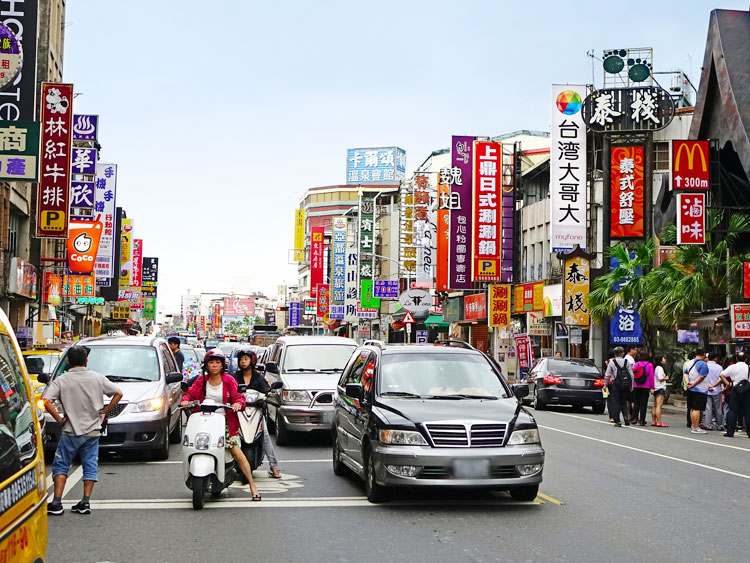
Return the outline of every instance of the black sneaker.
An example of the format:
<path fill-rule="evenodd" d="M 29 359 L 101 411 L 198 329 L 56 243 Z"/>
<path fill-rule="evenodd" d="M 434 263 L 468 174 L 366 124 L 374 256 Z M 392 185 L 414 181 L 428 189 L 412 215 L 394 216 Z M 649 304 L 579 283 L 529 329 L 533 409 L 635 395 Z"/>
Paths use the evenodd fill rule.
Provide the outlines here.
<path fill-rule="evenodd" d="M 620 427 L 623 425 L 619 422 L 614 422 L 614 427 Z"/>
<path fill-rule="evenodd" d="M 61 515 L 64 513 L 64 509 L 60 501 L 53 501 L 47 504 L 47 515 Z"/>
<path fill-rule="evenodd" d="M 90 504 L 88 502 L 80 501 L 70 509 L 72 512 L 80 514 L 91 514 Z"/>

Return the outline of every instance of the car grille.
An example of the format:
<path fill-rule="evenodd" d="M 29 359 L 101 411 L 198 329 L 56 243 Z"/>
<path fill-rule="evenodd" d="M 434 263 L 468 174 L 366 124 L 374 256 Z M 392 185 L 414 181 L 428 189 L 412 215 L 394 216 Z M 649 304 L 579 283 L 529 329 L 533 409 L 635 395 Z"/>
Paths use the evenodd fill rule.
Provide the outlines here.
<path fill-rule="evenodd" d="M 333 404 L 333 394 L 326 392 L 322 392 L 315 395 L 313 402 L 313 404 Z"/>
<path fill-rule="evenodd" d="M 419 474 L 419 478 L 426 479 L 442 479 L 449 478 L 448 468 L 444 467 L 436 466 L 425 466 Z"/>
<path fill-rule="evenodd" d="M 507 427 L 506 423 L 447 424 L 437 423 L 424 424 L 435 447 L 497 447 L 503 445 Z"/>
<path fill-rule="evenodd" d="M 123 410 L 127 407 L 127 403 L 119 403 L 112 408 L 107 416 L 108 419 L 114 418 L 116 417 L 123 412 Z"/>
<path fill-rule="evenodd" d="M 515 466 L 497 466 L 492 469 L 491 476 L 495 478 L 513 478 L 518 476 Z"/>
<path fill-rule="evenodd" d="M 453 477 L 450 472 L 450 468 L 441 466 L 424 466 L 418 477 L 419 479 L 449 479 Z M 514 478 L 518 477 L 516 467 L 511 465 L 512 466 L 497 466 L 492 468 L 490 476 L 492 478 Z"/>

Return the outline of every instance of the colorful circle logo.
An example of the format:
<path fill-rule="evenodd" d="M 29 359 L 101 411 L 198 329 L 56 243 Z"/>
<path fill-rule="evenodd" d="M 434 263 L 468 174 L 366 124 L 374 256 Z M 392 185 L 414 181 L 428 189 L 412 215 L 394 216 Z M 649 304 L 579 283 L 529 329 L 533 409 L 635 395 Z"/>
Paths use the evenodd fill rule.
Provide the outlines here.
<path fill-rule="evenodd" d="M 579 94 L 572 90 L 561 91 L 556 100 L 557 107 L 560 112 L 566 115 L 572 115 L 580 111 L 582 104 L 582 100 Z"/>

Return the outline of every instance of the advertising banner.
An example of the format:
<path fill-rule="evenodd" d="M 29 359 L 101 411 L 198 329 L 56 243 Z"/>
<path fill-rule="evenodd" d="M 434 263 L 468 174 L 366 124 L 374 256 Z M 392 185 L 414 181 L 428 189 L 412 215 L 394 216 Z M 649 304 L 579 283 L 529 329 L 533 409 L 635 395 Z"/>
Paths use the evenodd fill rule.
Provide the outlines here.
<path fill-rule="evenodd" d="M 316 297 L 317 286 L 323 282 L 324 254 L 324 227 L 312 227 L 311 232 L 310 270 L 310 296 Z"/>
<path fill-rule="evenodd" d="M 140 287 L 142 283 L 143 247 L 143 239 L 133 239 L 133 247 L 132 251 L 133 257 L 132 261 L 131 284 L 136 287 Z"/>
<path fill-rule="evenodd" d="M 95 297 L 95 283 L 93 275 L 67 275 L 63 277 L 62 289 L 61 293 L 62 297 Z"/>
<path fill-rule="evenodd" d="M 318 284 L 316 294 L 316 322 L 329 323 L 330 303 L 330 289 L 329 284 Z"/>
<path fill-rule="evenodd" d="M 511 291 L 509 285 L 488 285 L 489 303 L 488 326 L 493 327 L 507 327 L 510 322 L 510 313 Z"/>
<path fill-rule="evenodd" d="M 629 305 L 621 305 L 610 322 L 610 343 L 623 345 L 632 344 L 642 344 L 642 332 L 639 313 L 632 303 Z"/>
<path fill-rule="evenodd" d="M 144 297 L 144 305 L 142 313 L 142 317 L 146 320 L 155 321 L 156 317 L 156 298 L 152 297 Z"/>
<path fill-rule="evenodd" d="M 506 282 L 513 282 L 513 261 L 515 249 L 515 237 L 514 239 L 515 227 L 514 223 L 515 217 L 515 152 L 503 156 L 502 189 L 502 200 L 501 211 L 502 217 L 500 225 L 502 230 L 501 235 L 502 239 L 501 252 L 502 257 L 501 266 L 501 281 Z"/>
<path fill-rule="evenodd" d="M 33 299 L 37 298 L 37 270 L 33 265 L 17 257 L 12 257 L 10 261 L 10 272 L 8 280 L 8 292 Z"/>
<path fill-rule="evenodd" d="M 686 189 L 699 190 L 708 190 L 710 185 L 709 156 L 709 141 L 671 140 L 672 188 L 676 190 Z"/>
<path fill-rule="evenodd" d="M 399 280 L 374 280 L 374 290 L 373 294 L 375 298 L 395 299 L 399 298 Z"/>
<path fill-rule="evenodd" d="M 132 262 L 132 233 L 133 227 L 131 219 L 122 219 L 121 224 L 121 245 L 120 268 L 120 276 L 119 287 L 127 287 L 131 286 Z"/>
<path fill-rule="evenodd" d="M 73 141 L 96 141 L 98 138 L 98 115 L 82 115 L 74 115 L 73 120 Z"/>
<path fill-rule="evenodd" d="M 401 184 L 399 202 L 400 224 L 399 222 L 400 230 L 399 235 L 400 239 L 399 252 L 401 267 L 400 274 L 409 277 L 411 277 L 416 274 L 417 266 L 417 251 L 414 233 L 415 225 L 415 196 L 413 188 L 410 184 L 405 182 Z"/>
<path fill-rule="evenodd" d="M 478 320 L 487 318 L 486 299 L 486 293 L 477 293 L 479 294 L 468 295 L 464 297 L 464 311 L 466 320 Z"/>
<path fill-rule="evenodd" d="M 44 272 L 43 277 L 43 288 L 42 293 L 43 299 L 43 303 L 58 306 L 61 304 L 62 289 L 62 277 L 50 272 Z"/>
<path fill-rule="evenodd" d="M 295 327 L 300 325 L 301 305 L 299 301 L 291 301 L 289 307 L 289 327 Z"/>
<path fill-rule="evenodd" d="M 126 303 L 119 303 L 112 306 L 112 319 L 117 320 L 127 320 L 130 315 L 130 305 Z"/>
<path fill-rule="evenodd" d="M 445 176 L 444 169 L 440 171 L 440 179 L 438 185 L 437 203 L 436 240 L 436 284 L 435 286 L 437 291 L 448 291 L 448 276 L 449 268 L 448 264 L 450 247 L 450 181 L 453 175 Z"/>
<path fill-rule="evenodd" d="M 20 73 L 13 82 L 12 86 L 0 93 L 0 119 L 14 121 L 20 120 L 27 121 L 40 120 L 37 114 L 38 108 L 36 101 L 37 85 L 37 45 L 38 15 L 38 1 L 20 1 L 3 0 L 0 4 L 0 21 L 10 29 L 21 44 L 23 59 Z"/>
<path fill-rule="evenodd" d="M 213 328 L 218 331 L 221 327 L 221 321 L 222 313 L 221 304 L 217 303 L 214 304 L 213 319 Z"/>
<path fill-rule="evenodd" d="M 473 210 L 472 235 L 472 281 L 500 281 L 502 269 L 501 259 L 502 247 L 502 147 L 500 143 L 488 141 L 476 141 L 474 145 Z"/>
<path fill-rule="evenodd" d="M 330 318 L 334 320 L 343 320 L 345 312 L 346 286 L 346 251 L 347 221 L 346 217 L 333 217 L 332 222 L 333 229 L 332 232 L 332 238 L 333 252 L 332 257 L 333 261 L 331 281 L 332 281 L 330 312 Z"/>
<path fill-rule="evenodd" d="M 701 245 L 706 243 L 705 223 L 706 203 L 706 193 L 678 193 L 676 196 L 677 220 L 677 245 L 697 244 Z"/>
<path fill-rule="evenodd" d="M 466 136 L 453 136 L 451 145 L 452 175 L 451 191 L 449 204 L 450 210 L 450 240 L 448 284 L 450 289 L 468 289 L 472 288 L 471 275 L 471 260 L 473 215 L 472 196 L 473 162 L 472 158 L 474 143 L 474 137 Z"/>
<path fill-rule="evenodd" d="M 731 311 L 732 339 L 739 340 L 750 339 L 750 304 L 731 304 Z"/>
<path fill-rule="evenodd" d="M 373 197 L 362 195 L 360 199 L 359 218 L 359 280 L 373 280 L 373 255 L 374 249 L 374 204 Z"/>
<path fill-rule="evenodd" d="M 159 257 L 144 257 L 142 260 L 141 286 L 156 286 L 158 283 L 158 265 Z"/>
<path fill-rule="evenodd" d="M 405 151 L 397 147 L 385 147 L 381 148 L 367 148 L 347 149 L 347 166 L 346 170 L 347 184 L 362 184 L 367 185 L 390 184 L 396 184 L 405 178 Z"/>
<path fill-rule="evenodd" d="M 546 321 L 542 312 L 531 312 L 527 314 L 527 334 L 534 336 L 551 336 L 552 332 L 552 325 Z"/>
<path fill-rule="evenodd" d="M 110 280 L 119 276 L 119 265 L 115 257 L 116 243 L 114 239 L 115 229 L 116 194 L 117 188 L 117 165 L 108 163 L 97 163 L 96 172 L 94 204 L 94 212 L 100 219 L 104 226 L 95 263 L 95 273 L 98 281 Z"/>
<path fill-rule="evenodd" d="M 144 296 L 140 287 L 129 286 L 131 287 L 120 287 L 118 291 L 118 301 L 124 302 L 128 302 L 133 310 L 143 309 L 144 303 Z"/>
<path fill-rule="evenodd" d="M 36 237 L 41 238 L 67 238 L 67 232 L 69 215 L 69 191 L 71 175 L 71 144 L 73 85 L 43 82 L 42 87 L 42 98 L 41 121 L 42 125 L 41 146 L 45 148 L 40 157 L 40 171 L 37 196 L 37 227 Z"/>
<path fill-rule="evenodd" d="M 544 282 L 537 282 L 533 283 L 514 285 L 514 313 L 518 314 L 526 312 L 532 312 L 543 311 L 544 307 Z"/>
<path fill-rule="evenodd" d="M 0 121 L 0 180 L 19 181 L 36 181 L 38 176 L 38 162 L 40 146 L 40 124 L 36 122 L 14 121 Z"/>
<path fill-rule="evenodd" d="M 224 297 L 223 315 L 227 316 L 246 317 L 255 317 L 255 300 L 252 298 L 248 298 L 236 296 Z"/>
<path fill-rule="evenodd" d="M 378 314 L 378 309 L 361 307 L 358 302 L 356 309 L 356 315 L 358 319 L 366 318 L 371 319 L 377 318 Z"/>
<path fill-rule="evenodd" d="M 0 24 L 0 88 L 5 87 L 14 80 L 21 70 L 23 58 L 23 54 L 21 46 L 18 40 L 12 30 L 4 24 Z"/>
<path fill-rule="evenodd" d="M 68 267 L 71 273 L 88 275 L 93 272 L 95 259 L 97 254 L 103 227 L 100 221 L 90 221 L 70 220 L 69 225 L 69 235 L 67 241 Z"/>
<path fill-rule="evenodd" d="M 533 362 L 533 351 L 531 339 L 527 334 L 520 334 L 514 336 L 517 360 L 519 368 L 524 369 L 531 369 Z"/>
<path fill-rule="evenodd" d="M 96 171 L 97 155 L 97 150 L 93 148 L 76 148 L 78 147 L 72 149 L 72 153 L 71 166 L 73 174 L 82 175 L 95 175 Z"/>
<path fill-rule="evenodd" d="M 547 317 L 560 317 L 563 313 L 563 288 L 562 284 L 544 285 L 543 292 L 544 316 Z"/>
<path fill-rule="evenodd" d="M 417 251 L 417 269 L 414 287 L 426 289 L 432 288 L 434 284 L 436 246 L 434 225 L 436 220 L 434 202 L 431 196 L 432 192 L 428 177 L 424 175 L 417 175 L 415 179 L 414 202 L 414 240 Z"/>
<path fill-rule="evenodd" d="M 746 299 L 750 299 L 750 262 L 743 262 L 743 297 Z"/>
<path fill-rule="evenodd" d="M 362 279 L 360 282 L 360 303 L 362 308 L 371 309 L 379 309 L 380 305 L 380 299 L 375 297 L 374 296 L 374 280 L 368 279 Z"/>
<path fill-rule="evenodd" d="M 611 239 L 644 237 L 644 146 L 612 146 L 611 151 Z"/>
<path fill-rule="evenodd" d="M 359 258 L 357 246 L 351 245 L 347 247 L 346 264 L 346 287 L 345 314 L 344 321 L 351 323 L 357 322 L 357 312 L 359 293 L 358 277 L 359 265 Z"/>
<path fill-rule="evenodd" d="M 305 230 L 305 209 L 297 209 L 295 212 L 294 246 L 294 261 L 299 262 L 305 261 L 304 260 Z"/>
<path fill-rule="evenodd" d="M 552 123 L 550 135 L 550 233 L 552 252 L 566 252 L 572 250 L 577 243 L 584 251 L 587 243 L 586 228 L 587 200 L 586 177 L 586 130 L 581 111 L 586 92 L 586 85 L 552 85 Z"/>
<path fill-rule="evenodd" d="M 589 326 L 590 320 L 588 309 L 588 298 L 590 286 L 590 267 L 589 260 L 580 256 L 566 258 L 564 266 L 564 324 L 571 326 Z"/>
<path fill-rule="evenodd" d="M 70 213 L 72 218 L 82 218 L 91 219 L 95 208 L 95 182 L 83 181 L 73 181 L 71 184 L 70 196 L 71 200 L 70 205 Z"/>

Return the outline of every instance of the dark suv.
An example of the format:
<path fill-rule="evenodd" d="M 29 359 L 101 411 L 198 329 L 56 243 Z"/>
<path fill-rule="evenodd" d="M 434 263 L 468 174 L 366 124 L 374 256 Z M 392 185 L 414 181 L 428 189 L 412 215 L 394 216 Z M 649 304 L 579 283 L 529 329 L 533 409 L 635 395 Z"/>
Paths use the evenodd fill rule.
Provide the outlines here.
<path fill-rule="evenodd" d="M 509 386 L 500 373 L 482 352 L 467 346 L 392 346 L 373 344 L 358 348 L 349 361 L 337 385 L 333 426 L 333 470 L 339 476 L 349 468 L 364 480 L 368 500 L 375 502 L 387 499 L 390 487 L 481 487 L 498 490 L 508 490 L 514 499 L 531 501 L 536 497 L 542 477 L 544 457 L 535 420 L 518 402 L 529 391 L 526 385 Z"/>

